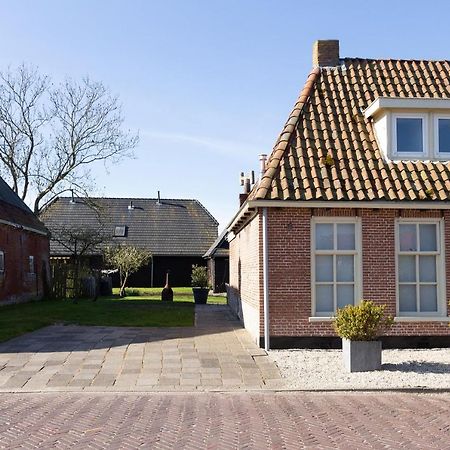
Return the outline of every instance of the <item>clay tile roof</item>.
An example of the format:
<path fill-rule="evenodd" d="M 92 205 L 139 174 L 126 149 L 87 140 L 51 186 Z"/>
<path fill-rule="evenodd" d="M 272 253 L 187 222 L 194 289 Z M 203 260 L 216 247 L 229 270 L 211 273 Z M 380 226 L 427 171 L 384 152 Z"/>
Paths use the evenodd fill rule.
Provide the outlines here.
<path fill-rule="evenodd" d="M 362 113 L 377 97 L 386 96 L 409 98 L 450 98 L 450 61 L 373 60 L 354 58 L 344 58 L 341 66 L 333 68 L 315 68 L 310 74 L 268 160 L 263 177 L 250 194 L 249 199 L 308 200 L 341 200 L 450 201 L 450 163 L 437 161 L 429 162 L 412 161 L 396 162 L 383 159 L 371 122 Z"/>

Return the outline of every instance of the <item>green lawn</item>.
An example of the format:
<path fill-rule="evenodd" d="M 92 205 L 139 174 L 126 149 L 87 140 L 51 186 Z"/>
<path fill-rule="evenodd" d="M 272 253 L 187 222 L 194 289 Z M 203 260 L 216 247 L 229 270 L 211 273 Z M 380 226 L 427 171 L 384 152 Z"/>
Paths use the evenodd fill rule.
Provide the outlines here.
<path fill-rule="evenodd" d="M 4 341 L 16 336 L 56 323 L 87 325 L 112 326 L 161 327 L 184 326 L 194 326 L 194 306 L 191 288 L 174 288 L 174 303 L 164 303 L 160 301 L 161 288 L 133 288 L 128 291 L 131 295 L 120 300 L 115 289 L 113 297 L 101 297 L 95 302 L 88 299 L 82 299 L 75 303 L 69 300 L 50 300 L 0 307 L 0 342 Z M 226 299 L 222 297 L 214 297 L 210 296 L 207 303 L 226 303 Z"/>
<path fill-rule="evenodd" d="M 160 300 L 162 288 L 126 288 L 127 295 L 125 299 L 139 300 L 143 299 Z M 192 292 L 192 288 L 188 287 L 179 287 L 173 288 L 174 294 L 174 302 L 188 302 L 193 303 L 194 301 Z M 208 298 L 208 304 L 226 304 L 226 296 L 214 296 L 210 295 Z M 119 288 L 114 288 L 113 293 L 117 296 L 119 292 Z"/>

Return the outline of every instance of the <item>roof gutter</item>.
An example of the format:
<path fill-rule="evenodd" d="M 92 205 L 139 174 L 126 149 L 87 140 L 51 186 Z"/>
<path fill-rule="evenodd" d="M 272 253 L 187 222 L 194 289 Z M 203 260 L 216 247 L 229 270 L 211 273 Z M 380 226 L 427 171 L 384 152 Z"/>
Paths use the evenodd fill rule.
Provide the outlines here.
<path fill-rule="evenodd" d="M 45 236 L 47 236 L 50 234 L 47 232 L 45 232 L 32 227 L 27 226 L 1 219 L 0 220 L 0 224 L 6 225 L 10 226 L 14 228 L 28 231 Z"/>
<path fill-rule="evenodd" d="M 450 209 L 450 202 L 442 201 L 432 201 L 428 202 L 418 201 L 364 201 L 357 200 L 353 201 L 336 201 L 330 200 L 316 201 L 308 200 L 304 201 L 290 200 L 252 200 L 248 202 L 248 208 L 265 207 L 279 207 L 316 208 L 346 208 L 359 209 L 363 208 L 368 209 L 421 209 L 425 210 L 434 209 Z"/>
<path fill-rule="evenodd" d="M 427 202 L 419 201 L 362 201 L 358 200 L 352 201 L 335 201 L 331 200 L 315 201 L 311 200 L 307 201 L 295 200 L 250 200 L 246 201 L 238 211 L 226 229 L 231 232 L 235 229 L 240 229 L 253 217 L 257 208 L 266 208 L 270 207 L 279 208 L 324 208 L 328 209 L 333 208 L 340 209 L 344 208 L 349 209 L 408 209 L 431 210 L 450 210 L 450 201 L 431 201 Z"/>

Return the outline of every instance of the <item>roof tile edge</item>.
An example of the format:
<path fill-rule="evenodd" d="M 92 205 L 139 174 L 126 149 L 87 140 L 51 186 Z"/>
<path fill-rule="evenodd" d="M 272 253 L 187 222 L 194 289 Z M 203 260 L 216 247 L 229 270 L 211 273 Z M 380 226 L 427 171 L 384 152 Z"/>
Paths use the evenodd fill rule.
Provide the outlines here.
<path fill-rule="evenodd" d="M 272 183 L 274 177 L 279 167 L 279 162 L 282 158 L 284 153 L 288 147 L 288 143 L 297 124 L 304 107 L 309 99 L 316 82 L 320 75 L 320 67 L 315 67 L 310 73 L 290 115 L 279 137 L 271 154 L 264 174 L 258 186 L 254 199 L 265 199 Z"/>

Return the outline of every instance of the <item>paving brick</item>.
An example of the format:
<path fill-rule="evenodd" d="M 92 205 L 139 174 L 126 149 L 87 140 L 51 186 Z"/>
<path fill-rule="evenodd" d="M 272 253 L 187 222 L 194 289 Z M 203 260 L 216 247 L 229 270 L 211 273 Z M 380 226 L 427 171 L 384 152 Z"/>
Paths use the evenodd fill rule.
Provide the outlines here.
<path fill-rule="evenodd" d="M 71 391 L 75 389 L 100 392 L 144 390 L 147 386 L 150 391 L 213 389 L 225 386 L 229 389 L 247 388 L 251 386 L 269 386 L 264 382 L 280 376 L 278 369 L 260 349 L 250 340 L 249 336 L 226 306 L 207 305 L 196 307 L 196 328 L 134 328 L 55 326 L 45 328 L 0 345 L 0 390 L 5 391 L 18 391 L 22 389 Z"/>

